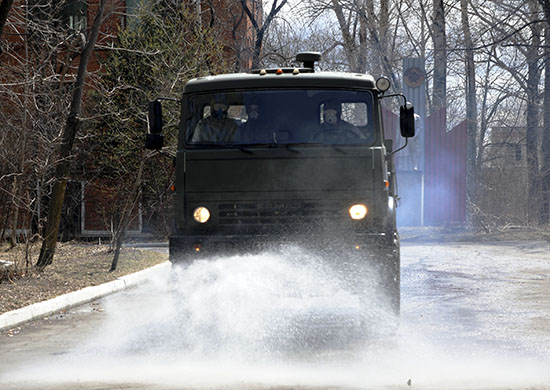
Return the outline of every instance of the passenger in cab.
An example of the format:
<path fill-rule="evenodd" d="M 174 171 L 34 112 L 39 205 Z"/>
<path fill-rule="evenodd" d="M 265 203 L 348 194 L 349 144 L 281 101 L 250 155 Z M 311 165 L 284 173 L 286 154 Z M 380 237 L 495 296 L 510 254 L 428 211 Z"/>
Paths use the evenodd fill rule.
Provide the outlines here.
<path fill-rule="evenodd" d="M 228 113 L 229 105 L 220 99 L 213 98 L 210 103 L 210 111 L 209 115 L 199 121 L 195 129 L 192 140 L 193 143 L 198 142 L 225 144 L 229 144 L 233 143 L 235 135 L 238 129 L 236 122 L 232 119 L 228 117 Z"/>
<path fill-rule="evenodd" d="M 263 143 L 270 142 L 269 136 L 266 133 L 267 126 L 265 122 L 266 118 L 262 110 L 262 106 L 259 100 L 255 99 L 248 99 L 245 103 L 245 107 L 247 118 L 239 127 L 238 139 L 240 143 L 246 144 Z"/>

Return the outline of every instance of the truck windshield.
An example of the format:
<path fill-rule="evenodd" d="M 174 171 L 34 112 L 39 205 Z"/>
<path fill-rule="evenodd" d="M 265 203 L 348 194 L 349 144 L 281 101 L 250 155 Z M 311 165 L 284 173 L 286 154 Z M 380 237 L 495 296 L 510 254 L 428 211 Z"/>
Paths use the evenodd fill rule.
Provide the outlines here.
<path fill-rule="evenodd" d="M 187 145 L 237 145 L 292 144 L 322 144 L 343 145 L 354 144 L 371 145 L 376 139 L 373 122 L 373 98 L 371 93 L 366 91 L 320 90 L 284 90 L 238 91 L 218 93 L 206 93 L 191 95 L 188 100 L 187 114 L 186 141 Z"/>

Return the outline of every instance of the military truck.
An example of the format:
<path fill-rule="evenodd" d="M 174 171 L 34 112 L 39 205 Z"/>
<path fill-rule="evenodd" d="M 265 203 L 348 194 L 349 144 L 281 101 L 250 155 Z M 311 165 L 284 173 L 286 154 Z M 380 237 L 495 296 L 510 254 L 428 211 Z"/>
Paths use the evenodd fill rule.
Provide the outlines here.
<path fill-rule="evenodd" d="M 383 77 L 376 80 L 368 74 L 314 71 L 315 63 L 320 60 L 320 53 L 300 53 L 296 58 L 302 67 L 253 70 L 246 74 L 228 74 L 196 78 L 186 84 L 181 101 L 181 117 L 177 150 L 173 233 L 169 242 L 170 260 L 175 263 L 192 261 L 198 257 L 236 251 L 240 253 L 296 243 L 312 250 L 328 251 L 333 256 L 350 256 L 373 265 L 378 271 L 395 307 L 399 307 L 400 279 L 399 237 L 396 225 L 397 192 L 391 140 L 386 138 L 381 107 L 381 102 L 390 86 L 389 80 Z M 161 105 L 158 100 L 149 104 L 149 132 L 145 147 L 160 150 L 163 146 Z M 412 106 L 403 98 L 400 114 L 400 132 L 405 138 L 414 136 L 414 114 Z"/>

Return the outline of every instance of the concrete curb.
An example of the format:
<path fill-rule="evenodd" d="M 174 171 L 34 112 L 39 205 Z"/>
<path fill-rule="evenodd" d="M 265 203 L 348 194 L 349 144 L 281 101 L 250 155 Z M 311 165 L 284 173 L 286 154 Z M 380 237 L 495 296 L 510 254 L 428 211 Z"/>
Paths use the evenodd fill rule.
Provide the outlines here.
<path fill-rule="evenodd" d="M 96 286 L 87 287 L 81 290 L 74 291 L 45 301 L 40 302 L 15 310 L 0 315 L 0 331 L 9 328 L 14 327 L 28 321 L 51 314 L 60 310 L 80 305 L 114 293 L 146 281 L 151 275 L 165 268 L 169 268 L 172 264 L 167 261 L 141 271 L 123 276 L 113 281 Z"/>

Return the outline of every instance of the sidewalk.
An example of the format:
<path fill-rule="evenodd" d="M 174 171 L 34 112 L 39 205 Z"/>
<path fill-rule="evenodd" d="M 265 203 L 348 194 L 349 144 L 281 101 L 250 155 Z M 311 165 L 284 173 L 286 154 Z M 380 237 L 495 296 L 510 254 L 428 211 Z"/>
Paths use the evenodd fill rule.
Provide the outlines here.
<path fill-rule="evenodd" d="M 141 283 L 149 279 L 152 275 L 165 269 L 171 267 L 171 263 L 167 261 L 141 271 L 123 276 L 113 281 L 99 285 L 87 287 L 83 289 L 62 295 L 15 310 L 0 315 L 0 331 L 5 329 L 14 327 L 28 321 L 38 318 L 44 317 L 61 310 L 84 304 Z"/>

